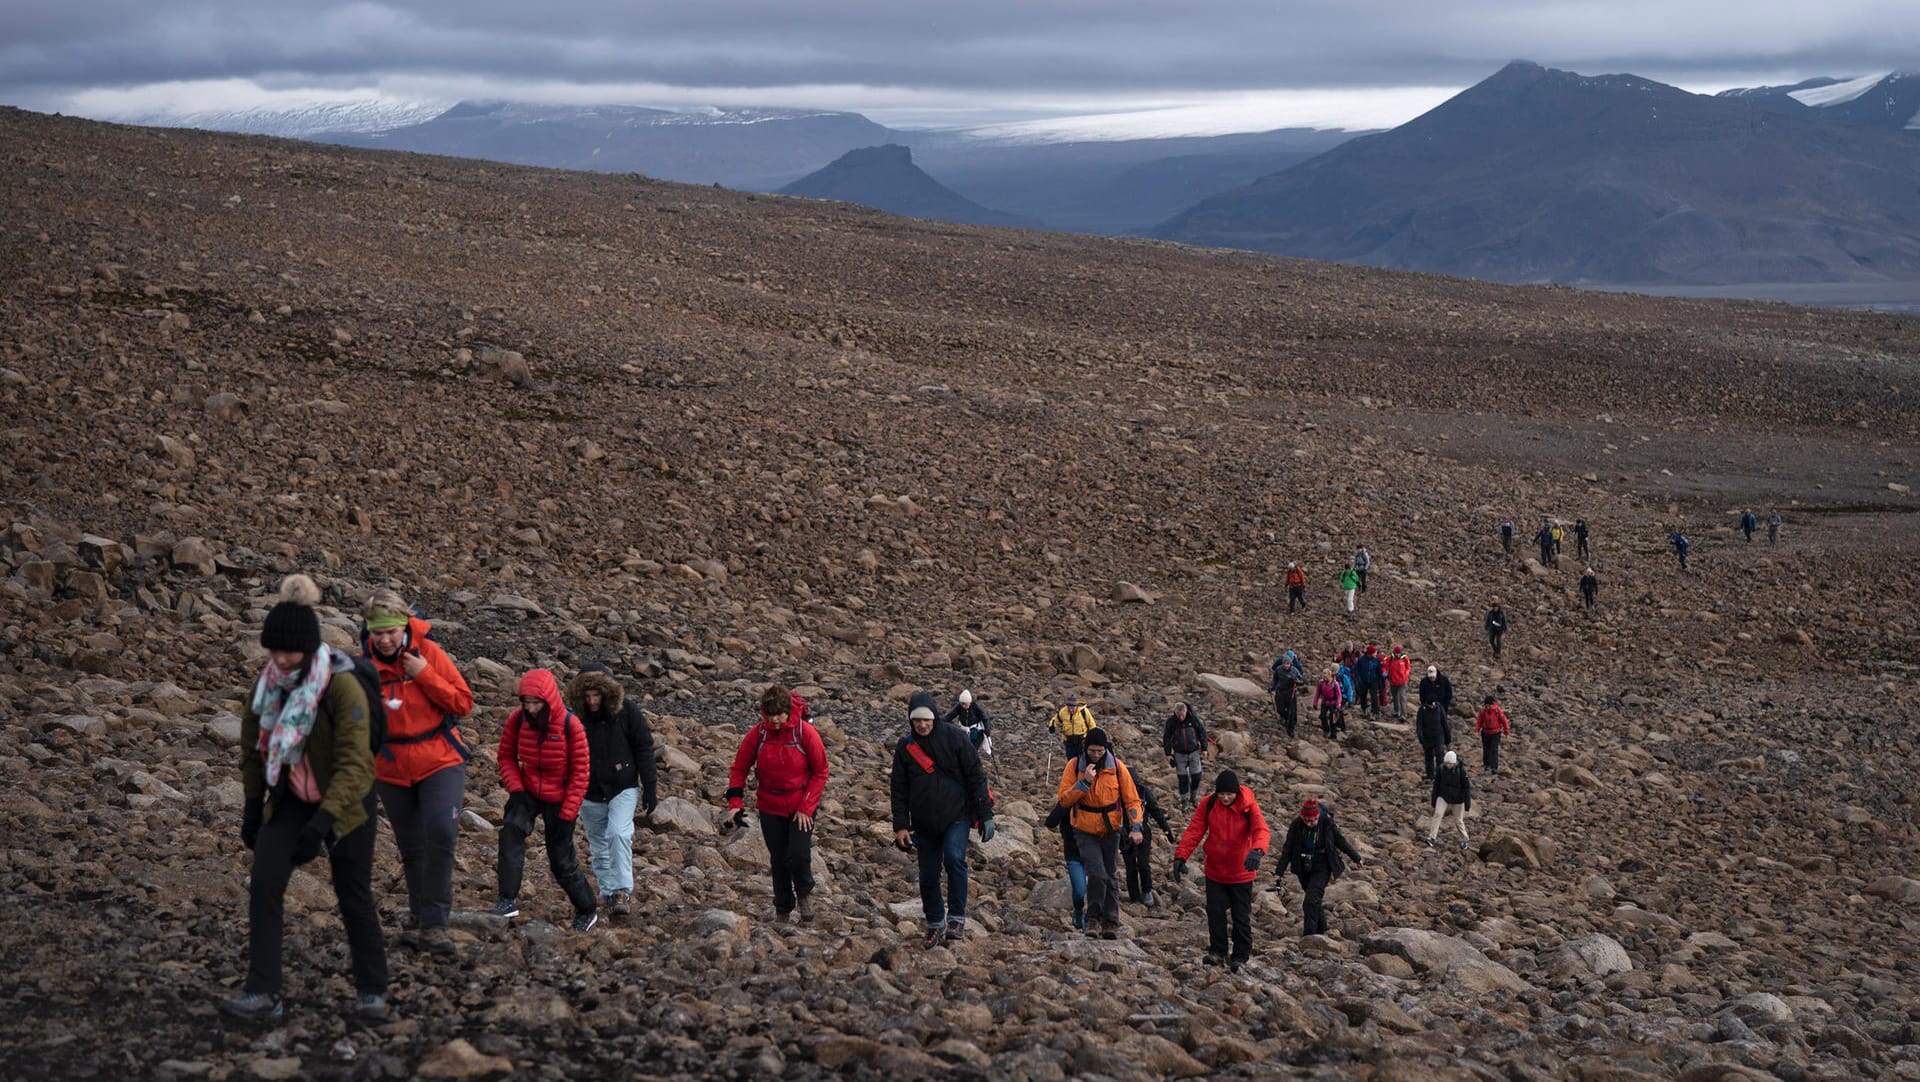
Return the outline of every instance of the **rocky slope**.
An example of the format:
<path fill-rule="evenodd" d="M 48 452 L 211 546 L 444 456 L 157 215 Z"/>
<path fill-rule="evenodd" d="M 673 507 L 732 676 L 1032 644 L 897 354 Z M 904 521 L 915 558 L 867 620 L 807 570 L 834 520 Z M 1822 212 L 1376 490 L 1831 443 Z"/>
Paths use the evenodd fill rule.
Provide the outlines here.
<path fill-rule="evenodd" d="M 638 181 L 187 132 L 144 131 L 0 112 L 0 450 L 13 483 L 0 490 L 0 938 L 0 1031 L 17 1077 L 316 1078 L 645 1076 L 1539 1078 L 1903 1078 L 1920 1073 L 1913 747 L 1915 366 L 1920 326 L 1899 317 L 1514 288 L 1175 247 L 908 222 L 853 208 Z M 319 576 L 341 642 L 366 591 L 391 582 L 429 611 L 479 695 L 472 742 L 491 748 L 520 669 L 609 660 L 656 716 L 668 802 L 640 834 L 639 913 L 579 937 L 558 931 L 565 903 L 534 860 L 519 926 L 463 918 L 457 960 L 392 951 L 398 1020 L 370 1030 L 345 1022 L 346 966 L 323 878 L 295 876 L 287 1024 L 261 1033 L 223 1027 L 212 1007 L 241 977 L 245 895 L 234 721 L 258 655 L 253 635 L 280 576 L 297 568 Z M 1255 964 L 1239 978 L 1198 966 L 1204 927 L 1192 883 L 1109 945 L 1070 932 L 1056 844 L 1035 832 L 1053 782 L 1041 720 L 1069 687 L 1086 690 L 1143 773 L 1171 791 L 1148 734 L 1177 699 L 1196 703 L 1279 828 L 1303 795 L 1322 795 L 1370 859 L 1337 888 L 1331 937 L 1297 937 L 1297 889 L 1260 896 Z M 1286 646 L 1322 660 L 1344 641 L 1398 639 L 1450 671 L 1467 703 L 1499 684 L 1516 725 L 1499 779 L 1479 777 L 1470 852 L 1424 850 L 1417 751 L 1394 725 L 1359 724 L 1343 744 L 1280 738 L 1263 703 L 1232 691 Z M 996 716 L 1002 837 L 975 859 L 976 936 L 953 951 L 919 952 L 913 872 L 888 846 L 883 771 L 908 688 L 971 689 Z M 779 678 L 817 701 L 834 760 L 817 859 L 831 903 L 815 926 L 772 927 L 757 839 L 713 835 L 727 759 L 759 687 Z M 1576 571 L 1501 557 L 1491 529 L 1501 514 L 1593 522 L 1602 608 L 1577 608 Z M 470 909 L 489 904 L 500 790 L 484 752 L 473 770 L 455 894 Z M 1379 567 L 1355 620 L 1334 613 L 1333 572 L 1358 542 Z M 1742 544 L 1733 517 L 1747 503 L 1787 515 L 1780 545 Z M 1477 617 L 1496 596 L 1513 620 L 1503 665 L 1487 657 Z M 375 888 L 397 933 L 400 866 L 383 841 Z M 1284 616 L 1285 562 L 1310 568 L 1312 608 Z M 1661 539 L 1677 523 L 1696 538 L 1693 572 L 1678 575 Z"/>

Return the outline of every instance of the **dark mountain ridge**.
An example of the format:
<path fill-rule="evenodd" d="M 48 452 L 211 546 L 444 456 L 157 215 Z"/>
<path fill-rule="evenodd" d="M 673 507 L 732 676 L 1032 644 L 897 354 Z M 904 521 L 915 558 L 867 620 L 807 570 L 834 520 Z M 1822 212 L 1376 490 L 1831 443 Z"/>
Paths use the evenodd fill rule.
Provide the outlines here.
<path fill-rule="evenodd" d="M 852 202 L 902 216 L 963 224 L 1039 228 L 1041 222 L 979 206 L 938 182 L 913 163 L 911 151 L 905 146 L 892 144 L 851 150 L 826 167 L 779 190 L 781 194 Z"/>

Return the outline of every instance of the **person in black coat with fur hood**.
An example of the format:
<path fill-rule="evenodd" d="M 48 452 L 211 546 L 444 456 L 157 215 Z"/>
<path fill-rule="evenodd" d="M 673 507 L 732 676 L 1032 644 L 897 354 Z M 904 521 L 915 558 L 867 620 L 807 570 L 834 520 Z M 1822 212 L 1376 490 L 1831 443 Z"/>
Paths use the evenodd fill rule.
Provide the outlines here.
<path fill-rule="evenodd" d="M 602 905 L 613 915 L 628 914 L 633 886 L 632 845 L 636 807 L 650 816 L 657 805 L 657 777 L 651 728 L 639 704 L 626 696 L 623 688 L 604 664 L 588 663 L 568 688 L 568 706 L 583 723 L 590 754 L 589 787 L 579 815 L 588 840 L 591 862 Z"/>

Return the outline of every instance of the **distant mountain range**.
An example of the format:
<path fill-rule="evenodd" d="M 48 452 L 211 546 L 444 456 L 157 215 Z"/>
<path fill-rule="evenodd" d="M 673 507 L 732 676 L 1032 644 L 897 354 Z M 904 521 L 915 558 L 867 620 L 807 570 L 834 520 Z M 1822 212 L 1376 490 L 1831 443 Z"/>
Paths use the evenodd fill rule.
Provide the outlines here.
<path fill-rule="evenodd" d="M 1707 97 L 1629 75 L 1585 76 L 1517 62 L 1422 116 L 1388 132 L 1353 140 L 1301 165 L 1206 200 L 1151 231 L 1154 236 L 1196 243 L 1516 282 L 1698 284 L 1734 282 L 1920 280 L 1920 137 L 1838 122 L 1811 106 L 1789 111 L 1759 94 Z"/>
<path fill-rule="evenodd" d="M 1827 77 L 1807 80 L 1790 86 L 1747 88 L 1721 92 L 1719 96 L 1737 98 L 1788 112 L 1804 112 L 1849 124 L 1920 132 L 1920 76 L 1903 71 L 1845 79 Z"/>
<path fill-rule="evenodd" d="M 836 200 L 864 205 L 899 215 L 963 224 L 1039 228 L 1040 222 L 990 209 L 970 201 L 927 175 L 913 163 L 911 151 L 905 146 L 892 144 L 853 150 L 822 169 L 780 189 L 781 194 Z"/>

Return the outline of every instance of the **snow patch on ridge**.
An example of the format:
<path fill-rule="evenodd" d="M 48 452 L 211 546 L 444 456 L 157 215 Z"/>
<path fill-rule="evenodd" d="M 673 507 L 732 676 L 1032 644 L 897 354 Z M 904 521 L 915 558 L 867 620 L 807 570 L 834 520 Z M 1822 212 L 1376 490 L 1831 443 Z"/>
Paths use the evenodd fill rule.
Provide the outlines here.
<path fill-rule="evenodd" d="M 1891 74 L 1884 72 L 1815 88 L 1791 92 L 1789 96 L 1807 106 L 1816 107 L 1839 105 L 1855 100 L 1871 90 Z"/>

